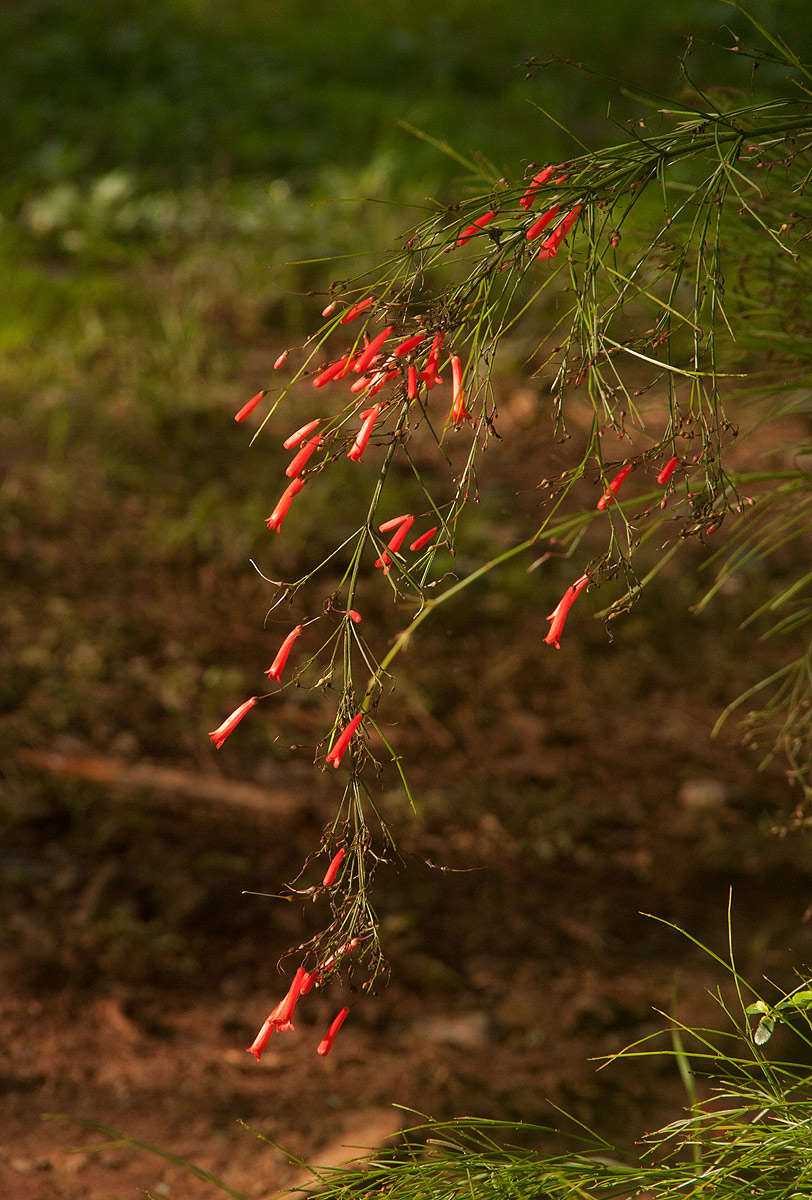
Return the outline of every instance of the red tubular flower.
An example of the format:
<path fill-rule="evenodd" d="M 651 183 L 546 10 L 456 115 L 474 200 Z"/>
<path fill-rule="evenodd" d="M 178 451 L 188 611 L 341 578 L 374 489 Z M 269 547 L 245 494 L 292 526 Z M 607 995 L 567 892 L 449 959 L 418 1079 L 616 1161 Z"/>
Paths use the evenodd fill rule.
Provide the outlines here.
<path fill-rule="evenodd" d="M 290 478 L 296 477 L 306 464 L 311 456 L 320 445 L 322 440 L 320 436 L 316 436 L 307 441 L 306 443 L 293 458 L 286 469 L 285 474 Z"/>
<path fill-rule="evenodd" d="M 388 372 L 379 372 L 372 380 L 369 387 L 369 397 L 373 396 L 382 389 L 384 385 L 392 379 L 400 374 L 399 370 L 395 369 Z"/>
<path fill-rule="evenodd" d="M 362 375 L 391 333 L 391 327 L 387 327 L 374 337 L 365 349 L 352 365 L 353 370 Z"/>
<path fill-rule="evenodd" d="M 275 1016 L 277 1010 L 275 1009 L 269 1015 L 264 1022 L 251 1045 L 245 1051 L 251 1053 L 256 1057 L 258 1062 L 264 1051 L 271 1036 L 276 1028 Z"/>
<path fill-rule="evenodd" d="M 281 683 L 281 674 L 286 664 L 289 655 L 295 641 L 301 634 L 303 630 L 303 625 L 297 625 L 286 637 L 283 641 L 270 667 L 265 672 L 269 679 L 275 680 Z"/>
<path fill-rule="evenodd" d="M 357 610 L 351 609 L 346 613 L 352 621 L 357 624 L 361 622 L 362 618 L 360 613 Z"/>
<path fill-rule="evenodd" d="M 569 212 L 562 223 L 563 230 L 563 234 L 565 237 L 579 217 L 582 208 L 582 204 L 577 204 Z"/>
<path fill-rule="evenodd" d="M 552 622 L 547 634 L 543 640 L 547 644 L 554 644 L 556 649 L 560 649 L 559 641 L 570 609 L 578 595 L 589 582 L 589 576 L 585 574 L 569 587 L 556 607 L 547 619 Z"/>
<path fill-rule="evenodd" d="M 341 318 L 341 323 L 349 323 L 372 305 L 374 298 L 370 296 L 352 306 Z"/>
<path fill-rule="evenodd" d="M 541 216 L 526 232 L 526 240 L 532 241 L 538 238 L 542 232 L 559 211 L 559 205 L 554 205 Z"/>
<path fill-rule="evenodd" d="M 563 224 L 560 224 L 546 240 L 540 246 L 537 257 L 542 258 L 551 258 L 556 256 L 563 240 Z"/>
<path fill-rule="evenodd" d="M 286 349 L 278 356 L 274 363 L 274 369 L 279 370 L 284 364 L 288 356 L 288 350 Z"/>
<path fill-rule="evenodd" d="M 286 995 L 267 1017 L 251 1046 L 247 1047 L 247 1052 L 254 1054 L 258 1061 L 268 1042 L 272 1033 L 276 1031 L 284 1032 L 293 1030 L 292 1016 L 304 982 L 307 978 L 307 974 L 302 967 L 298 967 L 294 979 Z"/>
<path fill-rule="evenodd" d="M 554 166 L 549 165 L 544 167 L 541 171 L 534 175 L 529 186 L 523 196 L 518 202 L 521 207 L 526 209 L 530 207 L 537 192 L 541 186 L 549 180 L 555 170 Z"/>
<path fill-rule="evenodd" d="M 404 514 L 387 520 L 378 527 L 380 532 L 388 532 L 399 527 L 406 522 L 411 523 L 414 518 L 409 514 Z"/>
<path fill-rule="evenodd" d="M 277 1030 L 281 1032 L 293 1030 L 292 1017 L 301 991 L 301 987 L 306 975 L 305 969 L 299 966 L 287 994 L 274 1011 Z"/>
<path fill-rule="evenodd" d="M 218 751 L 225 741 L 243 718 L 258 701 L 261 697 L 253 696 L 233 711 L 219 727 L 208 735 Z"/>
<path fill-rule="evenodd" d="M 442 383 L 442 379 L 437 373 L 437 369 L 439 362 L 440 353 L 443 343 L 444 335 L 441 333 L 434 335 L 432 346 L 428 356 L 425 369 L 417 377 L 424 381 L 429 390 L 437 383 Z"/>
<path fill-rule="evenodd" d="M 329 382 L 335 379 L 342 377 L 341 373 L 347 365 L 351 356 L 345 356 L 327 367 L 318 375 L 313 379 L 313 386 L 317 388 L 324 386 Z"/>
<path fill-rule="evenodd" d="M 334 312 L 337 305 L 337 301 L 332 301 L 323 309 L 321 313 L 322 317 L 328 317 Z"/>
<path fill-rule="evenodd" d="M 267 529 L 279 531 L 281 524 L 289 509 L 293 499 L 305 485 L 305 479 L 300 476 L 292 480 L 283 493 L 272 513 L 266 521 Z"/>
<path fill-rule="evenodd" d="M 326 757 L 325 762 L 332 762 L 334 767 L 337 769 L 354 733 L 363 719 L 364 713 L 362 712 L 354 717 L 345 728 L 336 740 Z"/>
<path fill-rule="evenodd" d="M 390 562 L 388 551 L 397 552 L 400 548 L 414 522 L 414 517 L 408 513 L 399 517 L 391 519 L 383 523 L 379 528 L 381 532 L 387 532 L 397 526 L 396 531 L 388 543 L 387 550 L 383 552 L 375 562 L 375 567 L 383 567 L 384 573 L 388 573 Z"/>
<path fill-rule="evenodd" d="M 242 422 L 251 413 L 264 397 L 267 393 L 267 389 L 263 389 L 247 401 L 234 417 L 235 422 Z"/>
<path fill-rule="evenodd" d="M 394 357 L 401 357 L 407 354 L 416 347 L 424 340 L 426 335 L 423 332 L 412 336 L 406 339 L 397 346 L 392 353 Z"/>
<path fill-rule="evenodd" d="M 314 972 L 305 973 L 299 992 L 300 996 L 308 994 L 314 985 L 316 983 L 320 982 L 321 977 L 319 971 L 312 971 Z"/>
<path fill-rule="evenodd" d="M 410 401 L 416 399 L 417 393 L 417 374 L 415 366 L 410 365 L 407 370 L 407 396 Z"/>
<path fill-rule="evenodd" d="M 363 391 L 372 384 L 374 380 L 378 378 L 377 373 L 375 376 L 367 375 L 362 376 L 351 385 L 350 392 L 355 395 Z"/>
<path fill-rule="evenodd" d="M 596 508 L 601 511 L 605 510 L 612 502 L 615 496 L 623 483 L 632 470 L 632 464 L 626 464 L 610 483 L 608 489 L 601 497 L 596 504 Z"/>
<path fill-rule="evenodd" d="M 283 443 L 283 448 L 290 449 L 297 445 L 307 437 L 320 423 L 320 419 L 314 419 L 304 425 L 287 437 Z"/>
<path fill-rule="evenodd" d="M 540 247 L 538 257 L 543 258 L 551 258 L 556 255 L 564 238 L 580 215 L 582 205 L 578 204 L 573 208 Z"/>
<path fill-rule="evenodd" d="M 325 1036 L 319 1044 L 317 1048 L 317 1054 L 321 1056 L 328 1054 L 340 1029 L 349 1013 L 349 1008 L 343 1007 L 334 1019 L 329 1028 Z"/>
<path fill-rule="evenodd" d="M 461 246 L 491 222 L 497 214 L 496 211 L 489 211 L 478 218 L 459 235 L 456 243 L 457 247 Z"/>
<path fill-rule="evenodd" d="M 366 411 L 364 420 L 351 448 L 348 452 L 347 457 L 356 462 L 360 461 L 369 441 L 373 427 L 382 409 L 382 405 L 378 404 Z"/>
<path fill-rule="evenodd" d="M 462 383 L 462 372 L 460 360 L 457 356 L 451 356 L 452 378 L 452 392 L 453 398 L 450 416 L 455 425 L 459 425 L 463 419 L 470 417 L 470 413 L 466 410 L 464 391 Z"/>
<path fill-rule="evenodd" d="M 409 547 L 410 551 L 416 552 L 423 548 L 431 539 L 437 531 L 438 527 L 432 527 L 432 528 L 412 542 Z"/>
<path fill-rule="evenodd" d="M 677 456 L 673 456 L 666 464 L 657 477 L 658 484 L 665 485 L 668 483 L 679 461 Z"/>
<path fill-rule="evenodd" d="M 322 882 L 322 886 L 329 887 L 334 883 L 341 863 L 345 856 L 346 850 L 342 847 L 336 854 L 331 861 L 328 867 Z"/>

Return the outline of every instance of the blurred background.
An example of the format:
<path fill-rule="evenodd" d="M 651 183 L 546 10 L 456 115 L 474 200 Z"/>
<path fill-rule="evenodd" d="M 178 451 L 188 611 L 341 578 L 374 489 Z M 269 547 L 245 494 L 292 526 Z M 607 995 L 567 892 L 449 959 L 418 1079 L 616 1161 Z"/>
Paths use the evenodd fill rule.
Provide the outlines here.
<path fill-rule="evenodd" d="M 243 1050 L 284 987 L 278 956 L 319 926 L 318 913 L 240 893 L 277 891 L 315 848 L 339 794 L 312 766 L 312 749 L 333 719 L 320 694 L 287 694 L 270 721 L 247 722 L 218 756 L 205 735 L 260 682 L 289 615 L 264 623 L 271 592 L 247 560 L 275 578 L 291 578 L 334 545 L 335 524 L 362 494 L 356 478 L 312 488 L 312 502 L 271 546 L 264 525 L 286 457 L 275 434 L 294 426 L 297 400 L 253 447 L 232 414 L 269 379 L 275 357 L 314 328 L 329 284 L 371 265 L 434 198 L 452 200 L 468 183 L 442 142 L 519 180 L 527 162 L 567 157 L 576 137 L 593 146 L 621 140 L 642 106 L 636 88 L 681 94 L 680 58 L 693 34 L 689 72 L 715 88 L 770 95 L 786 87 L 780 68 L 750 72 L 726 27 L 750 37 L 742 17 L 724 3 L 438 4 L 163 1 L 23 0 L 0 11 L 0 257 L 0 443 L 4 593 L 0 680 L 4 751 L 0 861 L 3 973 L 0 1177 L 13 1197 L 214 1194 L 177 1167 L 68 1125 L 41 1122 L 44 1111 L 102 1122 L 217 1171 L 246 1196 L 267 1195 L 298 1177 L 287 1157 L 236 1124 L 239 1118 L 305 1161 L 341 1160 L 343 1145 L 379 1142 L 406 1120 L 394 1101 L 440 1117 L 469 1112 L 550 1122 L 549 1098 L 622 1143 L 684 1103 L 677 1071 L 662 1061 L 596 1074 L 593 1058 L 658 1028 L 652 1005 L 711 1021 L 718 972 L 693 944 L 639 914 L 653 912 L 724 952 L 730 885 L 740 968 L 791 981 L 811 956 L 807 842 L 770 832 L 793 803 L 780 762 L 758 775 L 733 726 L 712 742 L 708 733 L 721 707 L 771 669 L 768 650 L 742 642 L 738 624 L 770 580 L 756 576 L 695 615 L 699 550 L 607 637 L 600 623 L 584 621 L 559 656 L 540 644 L 544 616 L 569 580 L 567 564 L 543 586 L 519 564 L 472 591 L 411 649 L 388 712 L 409 767 L 417 812 L 386 778 L 381 805 L 399 839 L 403 864 L 378 873 L 376 894 L 393 981 L 378 997 L 314 996 L 295 1038 L 278 1038 L 259 1066 Z M 537 480 L 567 465 L 517 360 L 497 378 L 504 423 L 461 547 L 461 565 L 525 535 L 537 510 Z M 812 43 L 808 3 L 775 1 L 749 7 L 808 59 Z M 343 998 L 353 1010 L 332 1057 L 317 1061 L 312 1049 Z M 370 595 L 365 616 L 380 648 L 400 625 L 387 599 Z"/>

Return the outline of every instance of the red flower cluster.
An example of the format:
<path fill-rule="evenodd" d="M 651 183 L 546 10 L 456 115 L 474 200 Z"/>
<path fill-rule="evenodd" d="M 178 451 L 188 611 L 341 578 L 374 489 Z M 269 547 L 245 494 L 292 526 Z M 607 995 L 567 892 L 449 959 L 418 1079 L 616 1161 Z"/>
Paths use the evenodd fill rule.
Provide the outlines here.
<path fill-rule="evenodd" d="M 252 1043 L 247 1049 L 259 1061 L 273 1033 L 293 1031 L 292 1017 L 299 998 L 310 991 L 314 983 L 319 981 L 319 972 L 307 973 L 303 967 L 299 967 L 286 995 L 268 1015 Z M 348 1008 L 343 1008 L 331 1024 L 325 1036 L 317 1047 L 317 1053 L 322 1056 L 329 1052 L 341 1027 L 349 1012 Z"/>

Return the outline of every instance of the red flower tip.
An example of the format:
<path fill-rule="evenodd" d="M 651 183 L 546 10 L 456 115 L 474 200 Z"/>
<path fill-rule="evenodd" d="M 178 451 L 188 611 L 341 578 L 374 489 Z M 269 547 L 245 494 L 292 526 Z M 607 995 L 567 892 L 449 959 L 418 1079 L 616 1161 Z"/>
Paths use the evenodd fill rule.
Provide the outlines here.
<path fill-rule="evenodd" d="M 377 403 L 368 411 L 351 448 L 347 453 L 347 457 L 356 462 L 360 461 L 369 441 L 373 428 L 383 406 Z"/>
<path fill-rule="evenodd" d="M 657 480 L 658 484 L 665 485 L 668 483 L 679 461 L 677 456 L 673 456 L 666 464 L 657 476 Z"/>
<path fill-rule="evenodd" d="M 269 1014 L 259 1031 L 251 1046 L 247 1047 L 247 1052 L 254 1054 L 258 1061 L 266 1047 L 272 1033 L 276 1031 L 283 1032 L 291 1031 L 294 1029 L 291 1019 L 303 985 L 307 978 L 307 974 L 303 968 L 299 967 L 286 995 Z"/>
<path fill-rule="evenodd" d="M 406 339 L 397 346 L 392 353 L 394 357 L 400 357 L 404 356 L 419 345 L 425 338 L 425 333 L 419 333 Z"/>
<path fill-rule="evenodd" d="M 444 333 L 435 334 L 431 349 L 427 358 L 426 367 L 417 377 L 425 382 L 426 386 L 429 390 L 438 383 L 442 383 L 442 379 L 437 372 L 440 354 L 444 339 Z"/>
<path fill-rule="evenodd" d="M 519 201 L 519 205 L 526 209 L 531 206 L 534 197 L 540 186 L 548 181 L 556 168 L 553 165 L 546 166 L 532 178 L 530 185 L 525 192 L 523 196 Z"/>
<path fill-rule="evenodd" d="M 235 422 L 242 422 L 251 413 L 264 397 L 267 393 L 267 389 L 263 389 L 244 404 L 242 408 L 236 413 L 234 418 Z"/>
<path fill-rule="evenodd" d="M 383 532 L 387 532 L 397 526 L 396 531 L 388 543 L 387 548 L 375 561 L 375 567 L 383 567 L 384 573 L 388 573 L 390 561 L 388 550 L 395 552 L 399 551 L 414 521 L 414 517 L 408 513 L 383 523 L 379 528 Z"/>
<path fill-rule="evenodd" d="M 374 298 L 370 296 L 352 306 L 341 318 L 341 323 L 349 323 L 372 305 Z"/>
<path fill-rule="evenodd" d="M 331 861 L 324 876 L 322 883 L 323 888 L 330 887 L 335 881 L 341 863 L 346 854 L 346 850 L 343 846 L 335 855 Z"/>
<path fill-rule="evenodd" d="M 351 356 L 346 356 L 331 364 L 319 373 L 313 380 L 313 386 L 317 388 L 323 387 L 329 382 L 335 379 L 342 378 L 346 373 L 345 368 L 349 367 L 349 361 Z"/>
<path fill-rule="evenodd" d="M 432 528 L 412 542 L 409 547 L 410 551 L 416 552 L 422 549 L 432 538 L 436 533 L 439 527 L 432 527 Z"/>
<path fill-rule="evenodd" d="M 301 634 L 303 630 L 303 625 L 297 625 L 286 637 L 283 641 L 271 665 L 265 673 L 269 679 L 275 680 L 281 683 L 281 674 L 285 666 L 294 643 Z"/>
<path fill-rule="evenodd" d="M 320 447 L 322 439 L 318 435 L 306 442 L 306 443 L 293 458 L 286 469 L 285 475 L 291 478 L 295 477 L 299 474 L 315 451 Z"/>
<path fill-rule="evenodd" d="M 378 526 L 380 532 L 387 532 L 397 528 L 405 522 L 411 523 L 414 519 L 410 514 L 402 514 L 402 515 L 389 519 Z"/>
<path fill-rule="evenodd" d="M 601 511 L 605 510 L 612 502 L 614 497 L 627 477 L 630 473 L 632 469 L 632 464 L 626 464 L 610 483 L 608 489 L 601 497 L 596 504 L 596 508 Z"/>
<path fill-rule="evenodd" d="M 288 350 L 286 349 L 278 356 L 274 363 L 274 369 L 279 370 L 284 364 L 288 356 Z"/>
<path fill-rule="evenodd" d="M 325 1036 L 319 1044 L 317 1048 L 317 1054 L 321 1056 L 328 1054 L 334 1042 L 337 1035 L 349 1013 L 349 1008 L 343 1007 L 332 1022 Z"/>
<path fill-rule="evenodd" d="M 321 419 L 315 419 L 308 422 L 286 438 L 283 444 L 283 448 L 290 449 L 297 445 L 305 439 L 320 423 Z"/>
<path fill-rule="evenodd" d="M 256 1036 L 251 1046 L 246 1048 L 246 1052 L 253 1054 L 256 1058 L 259 1061 L 276 1026 L 274 1018 L 275 1009 L 266 1019 Z"/>
<path fill-rule="evenodd" d="M 361 622 L 362 618 L 361 614 L 357 610 L 351 609 L 346 613 L 352 621 L 357 624 Z"/>
<path fill-rule="evenodd" d="M 326 318 L 330 316 L 335 310 L 337 306 L 337 301 L 332 301 L 323 309 L 321 315 Z"/>
<path fill-rule="evenodd" d="M 489 211 L 478 218 L 459 235 L 456 242 L 456 246 L 461 246 L 491 222 L 497 214 L 495 211 Z"/>
<path fill-rule="evenodd" d="M 219 750 L 225 741 L 243 718 L 258 701 L 261 697 L 253 696 L 234 710 L 218 728 L 208 734 L 215 747 Z"/>
<path fill-rule="evenodd" d="M 450 415 L 451 419 L 455 425 L 459 425 L 462 420 L 471 416 L 466 407 L 462 380 L 462 370 L 460 361 L 458 357 L 452 356 L 451 360 L 452 376 L 452 407 Z"/>
<path fill-rule="evenodd" d="M 541 233 L 557 214 L 559 210 L 559 205 L 554 205 L 548 210 L 532 225 L 528 229 L 526 233 L 526 240 L 532 241 L 539 237 Z"/>
<path fill-rule="evenodd" d="M 409 400 L 414 400 L 417 395 L 417 373 L 414 365 L 410 365 L 407 370 L 407 396 Z"/>
<path fill-rule="evenodd" d="M 267 529 L 279 531 L 281 524 L 289 509 L 293 499 L 306 483 L 305 479 L 300 476 L 293 480 L 284 491 L 272 513 L 266 521 Z"/>
<path fill-rule="evenodd" d="M 356 730 L 363 719 L 364 714 L 362 711 L 353 718 L 338 737 L 327 755 L 325 760 L 327 763 L 331 762 L 335 768 L 338 768 L 342 758 Z"/>
<path fill-rule="evenodd" d="M 580 214 L 583 205 L 578 204 L 573 208 L 540 247 L 538 255 L 539 258 L 552 258 L 557 254 L 563 240 Z"/>
<path fill-rule="evenodd" d="M 300 988 L 299 995 L 307 995 L 314 985 L 320 981 L 320 975 L 318 971 L 306 973 L 305 974 Z"/>
<path fill-rule="evenodd" d="M 387 327 L 372 339 L 362 353 L 355 361 L 352 365 L 352 369 L 359 374 L 363 374 L 370 365 L 378 352 L 392 331 L 392 327 Z"/>
<path fill-rule="evenodd" d="M 583 589 L 589 582 L 589 576 L 585 574 L 569 587 L 556 607 L 547 619 L 552 622 L 547 634 L 543 640 L 547 644 L 554 644 L 556 649 L 560 649 L 559 640 L 565 624 L 569 610 L 577 597 Z"/>

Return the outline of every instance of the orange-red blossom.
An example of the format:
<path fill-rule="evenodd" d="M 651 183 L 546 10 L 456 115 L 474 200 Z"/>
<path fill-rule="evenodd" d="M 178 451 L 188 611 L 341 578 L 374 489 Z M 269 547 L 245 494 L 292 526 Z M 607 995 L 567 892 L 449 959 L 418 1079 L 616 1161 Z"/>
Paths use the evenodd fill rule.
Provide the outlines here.
<path fill-rule="evenodd" d="M 307 441 L 304 446 L 300 449 L 291 461 L 286 469 L 285 473 L 287 477 L 292 478 L 298 476 L 312 455 L 320 446 L 322 441 L 321 437 L 317 435 Z"/>
<path fill-rule="evenodd" d="M 325 761 L 328 763 L 332 762 L 334 767 L 338 768 L 342 758 L 356 730 L 363 719 L 364 713 L 362 712 L 354 717 L 345 728 L 336 740 L 326 757 Z"/>
<path fill-rule="evenodd" d="M 219 750 L 225 741 L 244 717 L 254 706 L 261 697 L 253 696 L 236 708 L 217 729 L 208 734 L 215 747 Z"/>
<path fill-rule="evenodd" d="M 462 377 L 462 370 L 460 361 L 457 356 L 452 356 L 450 361 L 452 372 L 452 400 L 451 419 L 455 425 L 459 425 L 463 419 L 471 417 L 465 405 L 465 398 Z"/>
<path fill-rule="evenodd" d="M 560 638 L 570 609 L 575 600 L 583 589 L 589 582 L 589 576 L 585 574 L 568 588 L 556 607 L 547 619 L 552 622 L 543 643 L 554 645 L 556 649 L 560 649 Z"/>
<path fill-rule="evenodd" d="M 601 496 L 596 505 L 597 510 L 603 511 L 612 503 L 615 496 L 623 483 L 632 470 L 632 464 L 626 464 L 610 483 L 606 492 Z"/>
<path fill-rule="evenodd" d="M 382 405 L 377 404 L 363 413 L 364 419 L 351 448 L 347 453 L 347 457 L 356 462 L 360 461 L 369 441 L 372 430 L 382 409 Z"/>
<path fill-rule="evenodd" d="M 378 527 L 381 532 L 388 532 L 394 528 L 395 532 L 387 545 L 387 549 L 376 559 L 374 565 L 383 568 L 385 575 L 388 571 L 391 560 L 387 551 L 398 552 L 414 522 L 414 517 L 410 514 L 404 514 L 398 517 L 387 520 Z"/>
<path fill-rule="evenodd" d="M 284 449 L 290 449 L 297 445 L 307 437 L 320 423 L 320 419 L 313 419 L 302 426 L 284 440 L 283 445 Z"/>
<path fill-rule="evenodd" d="M 291 1019 L 304 982 L 307 976 L 304 968 L 298 967 L 294 979 L 286 995 L 267 1017 L 252 1044 L 247 1048 L 247 1052 L 252 1053 L 259 1060 L 273 1032 L 277 1031 L 281 1032 L 292 1031 L 294 1027 Z"/>
<path fill-rule="evenodd" d="M 283 493 L 273 511 L 266 521 L 267 529 L 279 531 L 281 524 L 289 509 L 293 499 L 305 485 L 305 479 L 300 476 L 292 480 Z"/>
<path fill-rule="evenodd" d="M 489 211 L 479 217 L 458 236 L 456 243 L 458 247 L 462 245 L 490 223 L 496 215 L 496 211 Z"/>
<path fill-rule="evenodd" d="M 340 865 L 347 852 L 343 846 L 334 856 L 329 865 L 324 876 L 322 883 L 323 887 L 330 887 L 334 882 L 337 876 Z"/>
<path fill-rule="evenodd" d="M 328 1054 L 334 1042 L 337 1035 L 349 1013 L 349 1008 L 343 1007 L 331 1023 L 325 1036 L 319 1044 L 317 1048 L 317 1054 L 321 1056 Z"/>
<path fill-rule="evenodd" d="M 242 422 L 254 409 L 266 395 L 266 389 L 262 389 L 243 405 L 241 409 L 236 414 L 234 418 L 235 422 Z"/>
<path fill-rule="evenodd" d="M 526 209 L 531 206 L 535 195 L 539 188 L 550 179 L 556 168 L 551 165 L 547 165 L 541 171 L 534 175 L 529 186 L 522 197 L 519 201 L 519 206 Z"/>
<path fill-rule="evenodd" d="M 270 679 L 281 682 L 281 674 L 285 666 L 294 643 L 301 634 L 303 630 L 303 625 L 297 625 L 284 639 L 271 665 L 265 673 Z"/>
<path fill-rule="evenodd" d="M 672 456 L 657 476 L 657 482 L 661 485 L 666 485 L 669 481 L 679 461 L 677 456 Z"/>

